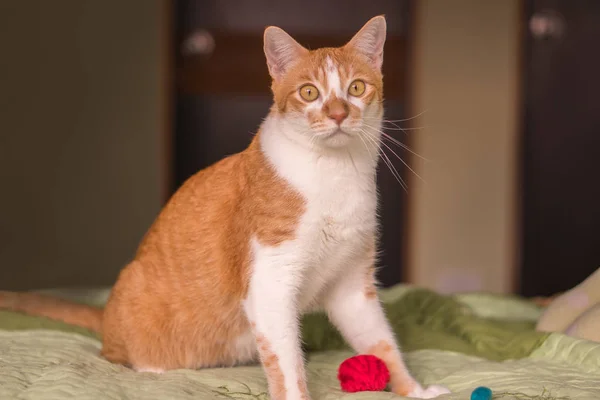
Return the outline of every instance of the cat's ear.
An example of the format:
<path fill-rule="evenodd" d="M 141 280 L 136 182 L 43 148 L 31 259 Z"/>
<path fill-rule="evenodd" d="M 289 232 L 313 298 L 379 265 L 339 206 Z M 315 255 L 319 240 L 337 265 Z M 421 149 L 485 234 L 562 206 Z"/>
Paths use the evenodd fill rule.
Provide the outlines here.
<path fill-rule="evenodd" d="M 376 16 L 368 21 L 354 37 L 350 41 L 345 47 L 351 47 L 356 51 L 366 56 L 367 58 L 374 68 L 381 69 L 383 61 L 383 53 L 387 27 L 385 17 L 383 16 Z"/>
<path fill-rule="evenodd" d="M 264 34 L 264 50 L 270 75 L 275 80 L 280 80 L 292 64 L 301 56 L 309 52 L 303 47 L 288 34 L 283 30 L 274 26 L 266 27 Z"/>

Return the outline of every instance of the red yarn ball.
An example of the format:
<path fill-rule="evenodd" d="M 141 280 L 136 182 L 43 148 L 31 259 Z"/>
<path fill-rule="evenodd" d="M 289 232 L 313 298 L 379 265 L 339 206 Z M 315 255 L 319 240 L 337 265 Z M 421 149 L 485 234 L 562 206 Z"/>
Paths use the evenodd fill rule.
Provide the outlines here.
<path fill-rule="evenodd" d="M 359 355 L 347 359 L 340 365 L 338 373 L 338 378 L 340 382 L 342 390 L 346 392 L 373 391 L 382 391 L 387 385 L 390 378 L 389 370 L 383 361 L 377 357 L 372 355 Z"/>

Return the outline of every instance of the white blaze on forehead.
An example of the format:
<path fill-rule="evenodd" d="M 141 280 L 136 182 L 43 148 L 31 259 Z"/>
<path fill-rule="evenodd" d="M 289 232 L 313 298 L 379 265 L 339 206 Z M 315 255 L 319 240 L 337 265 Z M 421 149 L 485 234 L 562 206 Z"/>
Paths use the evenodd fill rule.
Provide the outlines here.
<path fill-rule="evenodd" d="M 327 56 L 326 61 L 326 71 L 327 80 L 329 91 L 328 95 L 334 95 L 339 98 L 343 98 L 343 94 L 340 76 L 338 69 L 331 58 Z"/>

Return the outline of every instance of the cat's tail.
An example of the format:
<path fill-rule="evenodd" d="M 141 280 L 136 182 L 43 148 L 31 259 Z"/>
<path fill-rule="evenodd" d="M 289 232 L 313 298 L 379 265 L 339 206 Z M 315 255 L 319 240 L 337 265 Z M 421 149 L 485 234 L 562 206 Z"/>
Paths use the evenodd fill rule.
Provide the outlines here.
<path fill-rule="evenodd" d="M 40 316 L 85 328 L 101 334 L 102 326 L 102 320 L 103 310 L 97 307 L 74 303 L 69 301 L 42 294 L 0 291 L 0 309 L 16 311 L 35 316 Z"/>

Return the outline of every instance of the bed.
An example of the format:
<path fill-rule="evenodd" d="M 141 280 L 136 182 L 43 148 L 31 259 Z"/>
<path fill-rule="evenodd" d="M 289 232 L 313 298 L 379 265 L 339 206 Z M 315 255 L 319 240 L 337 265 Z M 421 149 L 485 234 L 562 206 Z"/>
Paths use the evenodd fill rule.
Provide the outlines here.
<path fill-rule="evenodd" d="M 536 332 L 533 327 L 542 310 L 533 303 L 518 297 L 475 293 L 446 296 L 423 289 L 402 285 L 380 291 L 382 301 L 406 355 L 407 364 L 417 378 L 425 384 L 443 384 L 453 391 L 439 399 L 468 399 L 473 388 L 483 385 L 492 388 L 495 399 L 544 399 L 549 400 L 600 399 L 600 344 L 576 339 L 562 335 Z M 3 311 L 0 315 L 0 399 L 62 400 L 67 399 L 113 399 L 126 400 L 149 399 L 242 399 L 255 400 L 268 399 L 265 378 L 259 366 L 199 370 L 174 370 L 161 375 L 135 372 L 122 366 L 109 363 L 98 356 L 100 341 L 95 333 L 54 321 Z M 336 331 L 322 314 L 310 314 L 303 320 L 303 341 L 307 352 L 309 387 L 313 399 L 390 399 L 399 397 L 389 392 L 366 392 L 351 394 L 341 392 L 336 376 L 338 365 L 352 354 Z M 108 289 L 95 290 L 53 290 L 49 293 L 84 303 L 102 305 L 108 296 Z"/>

